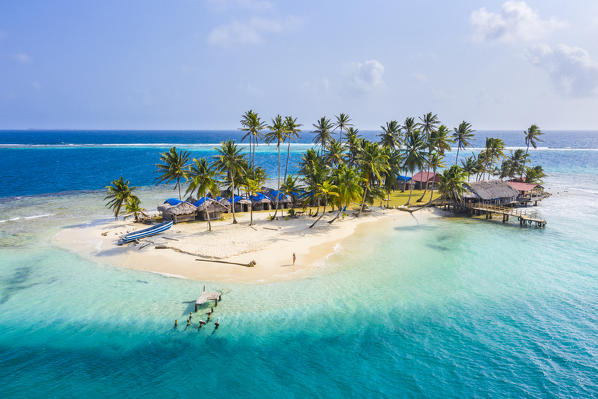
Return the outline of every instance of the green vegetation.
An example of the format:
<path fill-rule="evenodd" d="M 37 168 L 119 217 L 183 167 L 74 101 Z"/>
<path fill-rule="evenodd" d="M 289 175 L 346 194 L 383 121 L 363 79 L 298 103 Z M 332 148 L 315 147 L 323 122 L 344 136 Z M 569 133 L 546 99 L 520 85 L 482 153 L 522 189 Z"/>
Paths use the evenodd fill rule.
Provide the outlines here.
<path fill-rule="evenodd" d="M 107 194 L 104 200 L 108 200 L 106 206 L 114 212 L 115 219 L 118 218 L 119 213 L 123 205 L 127 203 L 133 195 L 132 192 L 136 187 L 129 187 L 129 180 L 124 181 L 122 175 L 119 179 L 113 180 L 109 186 L 106 186 Z"/>
<path fill-rule="evenodd" d="M 457 150 L 455 161 L 459 161 L 459 151 L 469 148 L 475 132 L 470 123 L 463 121 L 451 131 L 434 113 L 429 112 L 418 118 L 407 117 L 402 124 L 393 119 L 383 124 L 377 141 L 371 141 L 361 137 L 358 129 L 353 126 L 349 115 L 342 113 L 335 117 L 334 123 L 324 115 L 312 125 L 314 147 L 307 150 L 301 157 L 299 175 L 288 175 L 291 143 L 299 137 L 302 125 L 292 116 L 276 115 L 268 126 L 253 109 L 242 114 L 240 122 L 244 140 L 249 139 L 249 153 L 247 157 L 233 140 L 222 142 L 212 163 L 206 158 L 189 160 L 189 153 L 172 148 L 160 156 L 158 183 L 175 181 L 181 199 L 181 182 L 188 182 L 186 193 L 205 198 L 218 196 L 223 188 L 226 196 L 241 195 L 240 188 L 247 199 L 261 192 L 267 177 L 264 168 L 255 165 L 255 151 L 261 140 L 277 146 L 276 190 L 280 194 L 273 199 L 275 210 L 272 220 L 278 217 L 281 193 L 294 198 L 289 215 L 294 216 L 297 203 L 311 210 L 316 219 L 310 227 L 314 227 L 329 209 L 337 214 L 328 223 L 341 219 L 347 209 L 355 210 L 358 217 L 366 210 L 366 204 L 385 203 L 387 207 L 410 206 L 415 194 L 418 202 L 425 206 L 440 198 L 460 203 L 464 190 L 464 185 L 471 180 L 477 181 L 495 176 L 538 184 L 545 175 L 541 166 L 529 166 L 529 146 L 536 148 L 542 134 L 538 126 L 532 125 L 525 133 L 526 150 L 518 149 L 505 156 L 505 145 L 501 139 L 488 137 L 482 150 L 445 169 L 445 156 L 453 144 Z M 117 217 L 122 206 L 137 219 L 145 211 L 122 177 L 108 186 L 107 205 Z M 281 146 L 287 143 L 287 151 L 283 174 Z M 414 173 L 425 170 L 424 179 L 413 182 Z M 232 210 L 232 222 L 237 223 L 234 206 Z M 250 225 L 253 225 L 253 210 L 251 206 Z M 333 130 L 340 132 L 337 140 L 333 136 Z"/>

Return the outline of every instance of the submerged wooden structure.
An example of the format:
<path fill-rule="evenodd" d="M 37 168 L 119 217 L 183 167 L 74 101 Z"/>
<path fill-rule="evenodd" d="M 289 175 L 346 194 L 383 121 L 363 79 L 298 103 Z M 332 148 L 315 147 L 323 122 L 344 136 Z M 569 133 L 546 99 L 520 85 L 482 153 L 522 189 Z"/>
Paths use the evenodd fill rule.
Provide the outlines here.
<path fill-rule="evenodd" d="M 198 297 L 195 303 L 195 312 L 197 312 L 199 306 L 200 306 L 210 301 L 214 301 L 214 305 L 217 306 L 218 303 L 221 299 L 222 293 L 218 291 L 205 291 L 205 286 L 204 286 L 202 294 Z"/>
<path fill-rule="evenodd" d="M 528 214 L 526 211 L 517 208 L 486 204 L 473 204 L 471 203 L 464 206 L 469 210 L 471 215 L 476 216 L 484 215 L 487 220 L 493 219 L 493 215 L 497 215 L 502 218 L 502 222 L 504 223 L 508 222 L 510 217 L 517 218 L 521 227 L 536 225 L 536 227 L 546 227 L 547 221 Z"/>

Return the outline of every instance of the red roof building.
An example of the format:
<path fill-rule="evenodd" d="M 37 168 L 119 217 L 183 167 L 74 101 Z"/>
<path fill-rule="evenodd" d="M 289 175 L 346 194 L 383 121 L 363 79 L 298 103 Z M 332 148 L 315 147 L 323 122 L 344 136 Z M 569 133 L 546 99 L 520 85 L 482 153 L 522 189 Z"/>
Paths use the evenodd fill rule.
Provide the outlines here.
<path fill-rule="evenodd" d="M 431 172 L 420 171 L 413 176 L 413 181 L 416 182 L 424 183 L 429 182 L 433 182 L 438 183 L 439 181 L 439 174 Z"/>
<path fill-rule="evenodd" d="M 507 184 L 516 190 L 523 194 L 524 193 L 528 193 L 532 191 L 533 189 L 537 187 L 537 185 L 535 184 L 521 182 L 511 181 L 507 181 Z"/>

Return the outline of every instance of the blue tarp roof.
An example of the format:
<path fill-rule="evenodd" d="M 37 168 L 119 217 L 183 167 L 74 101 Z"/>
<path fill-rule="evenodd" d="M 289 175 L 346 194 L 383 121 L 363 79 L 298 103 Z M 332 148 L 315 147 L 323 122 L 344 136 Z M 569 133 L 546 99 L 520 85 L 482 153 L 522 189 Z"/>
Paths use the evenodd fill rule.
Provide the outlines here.
<path fill-rule="evenodd" d="M 205 201 L 205 197 L 203 197 L 201 198 L 192 204 L 195 206 L 198 207 L 204 203 Z"/>
<path fill-rule="evenodd" d="M 251 200 L 255 201 L 259 201 L 265 198 L 269 199 L 265 194 L 261 193 L 257 193 L 255 196 L 251 196 Z"/>
<path fill-rule="evenodd" d="M 278 196 L 278 199 L 281 200 L 287 198 L 288 196 L 281 191 L 276 190 L 272 190 L 268 195 L 268 196 L 271 200 L 275 201 L 277 196 Z"/>
<path fill-rule="evenodd" d="M 408 176 L 404 176 L 400 175 L 396 177 L 398 178 L 397 179 L 401 181 L 410 181 L 411 179 L 412 178 Z"/>
<path fill-rule="evenodd" d="M 180 200 L 175 198 L 170 198 L 166 200 L 163 202 L 175 206 L 173 205 L 177 205 L 183 202 L 183 201 Z"/>

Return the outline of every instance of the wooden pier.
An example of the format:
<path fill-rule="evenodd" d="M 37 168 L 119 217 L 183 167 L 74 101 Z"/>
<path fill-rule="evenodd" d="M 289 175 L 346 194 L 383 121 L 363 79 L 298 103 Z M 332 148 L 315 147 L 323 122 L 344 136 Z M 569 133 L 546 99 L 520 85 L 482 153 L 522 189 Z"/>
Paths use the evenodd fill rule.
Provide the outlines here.
<path fill-rule="evenodd" d="M 508 222 L 510 217 L 517 218 L 521 227 L 537 225 L 535 227 L 546 227 L 547 221 L 528 214 L 526 210 L 521 210 L 517 208 L 503 206 L 475 203 L 477 204 L 467 204 L 466 208 L 470 210 L 471 214 L 477 216 L 484 215 L 487 220 L 492 219 L 494 214 L 498 215 L 502 218 L 502 222 L 504 223 Z"/>
<path fill-rule="evenodd" d="M 215 301 L 215 307 L 221 299 L 222 293 L 220 292 L 215 291 L 211 292 L 209 291 L 205 291 L 205 285 L 202 293 L 197 299 L 195 303 L 195 312 L 197 312 L 198 307 L 205 303 L 209 302 L 210 301 Z"/>

